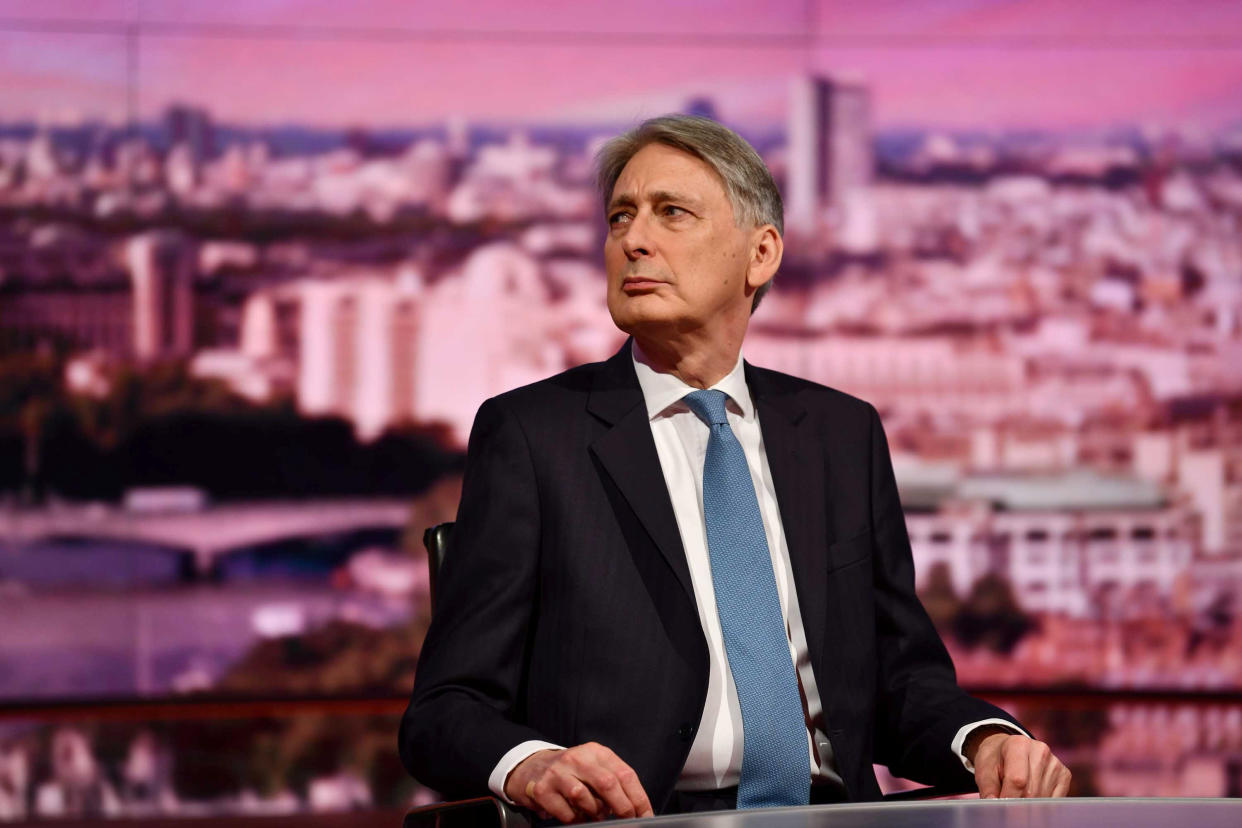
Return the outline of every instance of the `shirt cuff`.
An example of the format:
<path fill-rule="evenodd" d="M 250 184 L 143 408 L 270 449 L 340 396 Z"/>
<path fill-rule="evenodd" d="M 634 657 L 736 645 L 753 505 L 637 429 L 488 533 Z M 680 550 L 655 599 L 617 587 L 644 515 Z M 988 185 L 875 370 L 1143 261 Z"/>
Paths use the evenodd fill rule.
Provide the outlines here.
<path fill-rule="evenodd" d="M 504 793 L 504 787 L 510 773 L 525 759 L 537 752 L 550 749 L 557 750 L 565 749 L 562 746 L 538 740 L 528 740 L 517 745 L 503 755 L 489 776 L 488 785 L 493 794 L 508 804 L 517 805 Z"/>
<path fill-rule="evenodd" d="M 970 723 L 960 728 L 951 743 L 951 750 L 960 760 L 967 771 L 974 774 L 975 766 L 963 753 L 963 747 L 970 733 L 979 727 L 987 725 L 995 725 L 1003 727 L 1011 731 L 1016 735 L 1023 735 L 1031 738 L 1029 733 L 1020 727 L 1007 720 L 996 718 L 991 718 Z"/>

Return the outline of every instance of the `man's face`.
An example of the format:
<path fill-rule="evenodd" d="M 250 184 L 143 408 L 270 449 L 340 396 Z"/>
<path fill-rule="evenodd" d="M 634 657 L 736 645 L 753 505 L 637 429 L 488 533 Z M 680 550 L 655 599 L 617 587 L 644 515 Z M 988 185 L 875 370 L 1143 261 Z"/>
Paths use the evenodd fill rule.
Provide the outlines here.
<path fill-rule="evenodd" d="M 691 154 L 654 142 L 634 154 L 615 184 L 607 213 L 608 233 L 603 249 L 608 280 L 608 308 L 616 325 L 626 333 L 687 332 L 701 327 L 714 318 L 748 314 L 751 302 L 745 284 L 753 234 L 738 227 L 722 182 L 711 166 Z"/>

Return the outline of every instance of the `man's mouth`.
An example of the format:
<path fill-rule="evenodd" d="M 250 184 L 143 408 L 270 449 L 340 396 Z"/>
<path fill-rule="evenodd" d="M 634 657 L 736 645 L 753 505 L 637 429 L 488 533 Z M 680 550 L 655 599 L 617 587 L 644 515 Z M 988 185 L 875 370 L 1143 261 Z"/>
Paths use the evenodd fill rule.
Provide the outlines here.
<path fill-rule="evenodd" d="M 621 285 L 622 289 L 628 292 L 632 291 L 634 292 L 653 289 L 665 283 L 663 280 L 653 278 L 638 276 L 629 276 L 624 279 Z"/>

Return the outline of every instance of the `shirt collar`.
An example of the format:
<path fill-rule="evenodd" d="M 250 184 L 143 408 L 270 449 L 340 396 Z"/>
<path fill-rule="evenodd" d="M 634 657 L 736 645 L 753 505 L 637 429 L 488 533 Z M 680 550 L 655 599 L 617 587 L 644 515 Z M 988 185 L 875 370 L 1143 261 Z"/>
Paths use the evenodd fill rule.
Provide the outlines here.
<path fill-rule="evenodd" d="M 631 356 L 650 419 L 654 419 L 681 401 L 685 395 L 697 389 L 685 383 L 673 374 L 658 372 L 652 367 L 636 341 L 632 341 Z M 743 418 L 748 421 L 753 417 L 754 407 L 745 378 L 743 360 L 740 352 L 736 364 L 728 374 L 710 388 L 723 391 L 740 412 Z"/>

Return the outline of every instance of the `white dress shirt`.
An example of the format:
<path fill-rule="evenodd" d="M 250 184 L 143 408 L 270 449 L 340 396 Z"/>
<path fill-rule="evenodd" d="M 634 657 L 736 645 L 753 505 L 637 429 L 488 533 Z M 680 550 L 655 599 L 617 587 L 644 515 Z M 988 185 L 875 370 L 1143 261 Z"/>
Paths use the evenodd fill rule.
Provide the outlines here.
<path fill-rule="evenodd" d="M 711 572 L 702 499 L 702 476 L 710 430 L 681 400 L 695 389 L 673 375 L 654 370 L 635 342 L 631 353 L 650 421 L 652 433 L 687 560 L 699 616 L 709 651 L 708 691 L 699 726 L 676 787 L 681 790 L 710 790 L 737 786 L 742 761 L 743 739 L 741 711 L 723 640 Z M 809 768 L 813 784 L 842 786 L 830 743 L 824 731 L 822 703 L 811 664 L 781 517 L 755 407 L 745 380 L 741 355 L 731 372 L 711 387 L 727 394 L 726 409 L 730 427 L 744 451 L 759 504 L 789 642 L 790 656 L 800 682 L 807 726 Z M 489 789 L 507 802 L 503 788 L 509 773 L 523 760 L 537 751 L 561 746 L 539 740 L 519 744 L 502 757 L 489 778 Z M 983 720 L 962 727 L 949 747 L 970 771 L 974 769 L 960 751 L 969 732 L 982 724 L 996 723 L 1012 729 L 1012 724 L 1002 720 Z"/>
<path fill-rule="evenodd" d="M 702 477 L 710 430 L 681 399 L 695 389 L 673 375 L 653 370 L 636 344 L 632 347 L 635 367 L 650 419 L 652 433 L 684 548 L 701 623 L 709 649 L 709 673 L 707 697 L 699 727 L 676 787 L 683 790 L 711 790 L 737 785 L 743 753 L 742 718 L 736 687 L 729 667 L 714 592 L 702 499 Z M 739 356 L 733 370 L 711 388 L 725 393 L 728 423 L 744 452 L 758 500 L 792 659 L 803 693 L 808 731 L 808 761 L 813 780 L 822 784 L 841 784 L 823 726 L 822 706 L 812 669 L 784 532 L 758 420 Z"/>

